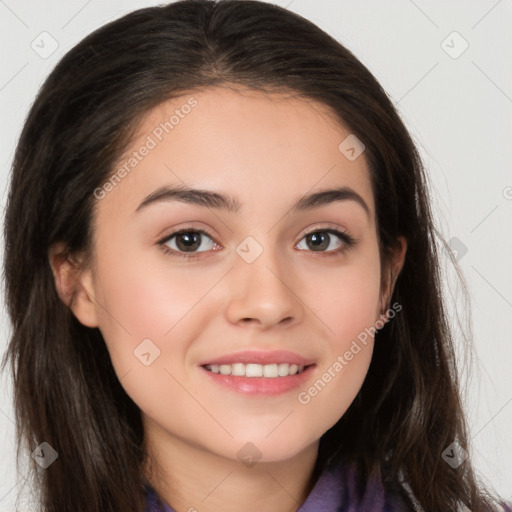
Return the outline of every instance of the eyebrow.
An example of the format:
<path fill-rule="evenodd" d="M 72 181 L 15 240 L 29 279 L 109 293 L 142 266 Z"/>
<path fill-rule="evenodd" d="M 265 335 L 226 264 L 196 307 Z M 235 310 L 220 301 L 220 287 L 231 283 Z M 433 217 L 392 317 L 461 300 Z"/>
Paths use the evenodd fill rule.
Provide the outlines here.
<path fill-rule="evenodd" d="M 164 202 L 177 201 L 204 207 L 218 209 L 223 209 L 229 212 L 236 213 L 241 209 L 242 205 L 237 199 L 231 196 L 211 191 L 186 187 L 181 185 L 176 187 L 165 186 L 161 187 L 150 194 L 139 204 L 134 213 L 138 213 L 149 206 L 157 203 Z M 293 212 L 306 210 L 330 204 L 336 202 L 348 200 L 354 201 L 364 209 L 368 216 L 370 216 L 370 211 L 368 206 L 362 197 L 350 187 L 338 187 L 340 188 L 327 189 L 304 195 L 292 206 L 291 211 Z"/>

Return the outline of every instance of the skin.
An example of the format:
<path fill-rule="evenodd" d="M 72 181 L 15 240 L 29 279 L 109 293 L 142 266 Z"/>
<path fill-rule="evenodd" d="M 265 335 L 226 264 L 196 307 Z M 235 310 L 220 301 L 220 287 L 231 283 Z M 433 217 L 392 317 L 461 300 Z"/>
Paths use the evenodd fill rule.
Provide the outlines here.
<path fill-rule="evenodd" d="M 350 132 L 337 123 L 322 104 L 289 96 L 251 91 L 224 86 L 198 91 L 166 103 L 148 113 L 126 154 L 139 149 L 154 129 L 192 96 L 199 102 L 115 188 L 98 201 L 94 222 L 94 258 L 92 268 L 78 270 L 70 261 L 59 258 L 62 246 L 53 247 L 50 256 L 58 291 L 82 324 L 101 329 L 120 383 L 141 410 L 152 464 L 146 468 L 147 477 L 159 494 L 177 511 L 297 511 L 316 482 L 311 479 L 320 437 L 344 414 L 362 386 L 372 357 L 373 339 L 307 404 L 298 403 L 297 393 L 308 388 L 347 351 L 359 334 L 382 317 L 405 255 L 405 242 L 401 240 L 389 267 L 381 269 L 370 175 L 364 155 L 350 162 L 337 148 Z M 213 384 L 198 365 L 202 361 L 245 349 L 288 349 L 316 362 L 310 379 L 299 389 L 276 396 L 250 396 Z M 133 213 L 146 196 L 162 186 L 180 184 L 230 194 L 242 204 L 237 213 L 175 201 L 159 202 Z M 194 261 L 164 253 L 157 241 L 183 227 L 209 230 L 215 244 L 206 236 Z M 303 194 L 347 185 L 364 198 L 369 214 L 354 200 L 339 201 L 295 213 L 289 209 Z M 331 234 L 329 248 L 317 252 L 304 236 L 331 227 L 348 232 L 356 241 L 355 246 L 328 256 L 344 245 L 344 241 Z M 249 235 L 261 245 L 263 253 L 251 264 L 240 257 L 235 248 Z M 161 355 L 146 367 L 132 353 L 147 338 L 159 348 Z M 249 468 L 236 455 L 250 441 L 261 452 L 261 459 Z M 390 277 L 381 289 L 381 271 Z M 176 239 L 166 245 L 177 250 Z"/>

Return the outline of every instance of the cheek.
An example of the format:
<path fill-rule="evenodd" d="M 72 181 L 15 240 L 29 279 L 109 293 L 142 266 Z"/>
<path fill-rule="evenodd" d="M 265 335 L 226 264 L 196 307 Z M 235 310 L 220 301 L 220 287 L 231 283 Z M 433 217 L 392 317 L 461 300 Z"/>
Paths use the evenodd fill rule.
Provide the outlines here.
<path fill-rule="evenodd" d="M 315 282 L 315 294 L 310 293 L 311 309 L 316 312 L 324 327 L 325 338 L 322 342 L 325 349 L 323 358 L 315 379 L 308 387 L 301 389 L 296 399 L 303 409 L 306 420 L 318 425 L 319 435 L 335 424 L 350 406 L 360 389 L 366 377 L 373 353 L 375 326 L 379 316 L 380 280 L 380 269 L 378 255 L 375 251 L 372 256 L 353 265 L 348 265 L 333 273 L 317 274 Z"/>
<path fill-rule="evenodd" d="M 183 393 L 180 383 L 184 382 L 184 370 L 181 366 L 186 357 L 189 340 L 200 334 L 202 325 L 195 316 L 200 298 L 211 288 L 210 279 L 189 280 L 186 272 L 175 269 L 172 274 L 144 260 L 143 256 L 132 255 L 120 261 L 104 258 L 98 272 L 100 294 L 97 298 L 100 329 L 106 344 L 115 372 L 125 391 L 144 413 L 154 418 L 162 414 L 162 405 L 167 400 L 186 409 L 191 399 Z"/>
<path fill-rule="evenodd" d="M 366 277 L 353 274 L 342 282 L 348 286 L 339 288 L 335 293 L 325 295 L 323 304 L 316 303 L 320 307 L 322 321 L 328 326 L 329 332 L 324 330 L 326 337 L 323 341 L 324 355 L 319 366 L 315 379 L 298 393 L 297 400 L 300 408 L 303 408 L 303 416 L 319 436 L 336 423 L 345 413 L 357 395 L 366 377 L 373 353 L 374 339 L 375 313 L 378 306 L 378 274 L 372 284 L 366 273 Z"/>
<path fill-rule="evenodd" d="M 115 262 L 106 252 L 103 256 L 102 263 L 98 270 L 97 302 L 98 304 L 99 326 L 110 354 L 114 368 L 120 378 L 130 371 L 143 369 L 147 378 L 151 379 L 150 368 L 153 373 L 164 368 L 176 367 L 176 361 L 184 361 L 189 341 L 200 334 L 202 326 L 197 316 L 202 298 L 219 278 L 209 274 L 191 279 L 191 274 L 182 268 L 175 268 L 171 274 L 164 264 L 160 267 L 145 260 L 143 255 L 134 254 Z M 150 367 L 144 367 L 144 360 L 154 361 Z"/>
<path fill-rule="evenodd" d="M 197 270 L 193 273 L 183 267 L 175 267 L 171 273 L 165 265 L 157 266 L 154 261 L 145 260 L 143 256 L 134 255 L 114 263 L 105 257 L 99 274 L 101 295 L 98 300 L 102 306 L 99 310 L 101 324 L 107 329 L 123 330 L 130 333 L 131 337 L 138 339 L 152 337 L 161 340 L 166 339 L 178 323 L 190 314 L 215 281 L 217 276 L 204 273 L 200 276 Z M 116 342 L 116 336 L 110 336 L 112 344 Z"/>
<path fill-rule="evenodd" d="M 357 395 L 366 377 L 372 356 L 373 341 L 366 344 L 356 343 L 349 350 L 337 355 L 321 368 L 316 377 L 307 388 L 302 389 L 297 396 L 299 415 L 304 418 L 304 422 L 312 431 L 312 438 L 318 438 L 338 422 L 341 417 L 345 414 Z"/>
<path fill-rule="evenodd" d="M 380 291 L 380 269 L 378 255 L 374 256 L 340 268 L 336 271 L 326 271 L 312 276 L 304 282 L 313 282 L 315 286 L 305 285 L 303 294 L 309 296 L 308 303 L 326 328 L 326 334 L 329 334 L 329 343 L 333 352 L 337 354 L 342 353 L 350 347 L 351 341 L 358 337 L 363 338 L 368 336 L 380 315 L 379 309 Z"/>

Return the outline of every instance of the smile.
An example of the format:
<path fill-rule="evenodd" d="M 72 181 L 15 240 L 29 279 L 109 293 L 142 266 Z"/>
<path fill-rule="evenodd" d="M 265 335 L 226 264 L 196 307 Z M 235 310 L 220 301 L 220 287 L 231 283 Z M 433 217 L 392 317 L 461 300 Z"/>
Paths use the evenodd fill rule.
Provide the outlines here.
<path fill-rule="evenodd" d="M 265 364 L 265 365 L 249 363 L 248 364 L 240 363 L 236 363 L 232 364 L 208 364 L 204 366 L 207 370 L 217 374 L 238 376 L 245 377 L 261 377 L 272 378 L 287 377 L 293 375 L 302 373 L 306 366 L 302 365 L 283 363 Z"/>
<path fill-rule="evenodd" d="M 234 392 L 249 395 L 271 396 L 280 395 L 301 387 L 314 376 L 316 364 L 302 365 L 283 363 L 272 363 L 263 365 L 252 363 L 234 363 L 229 365 L 207 364 L 201 366 L 202 372 L 210 381 Z"/>

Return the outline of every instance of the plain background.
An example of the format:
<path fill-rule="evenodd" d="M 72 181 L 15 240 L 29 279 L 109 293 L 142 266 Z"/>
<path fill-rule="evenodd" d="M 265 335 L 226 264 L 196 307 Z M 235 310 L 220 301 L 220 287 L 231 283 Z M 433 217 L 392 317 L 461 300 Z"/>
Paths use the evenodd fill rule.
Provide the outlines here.
<path fill-rule="evenodd" d="M 510 66 L 512 59 L 512 2 L 508 0 L 454 1 L 398 0 L 394 1 L 318 0 L 280 0 L 276 3 L 308 18 L 348 47 L 373 73 L 393 100 L 419 147 L 432 184 L 433 204 L 438 227 L 456 255 L 469 287 L 473 317 L 473 337 L 477 356 L 471 380 L 462 374 L 467 385 L 467 410 L 473 449 L 469 452 L 480 476 L 507 500 L 512 499 L 512 371 L 512 169 L 512 74 Z M 42 2 L 23 0 L 0 0 L 0 35 L 1 47 L 0 90 L 1 126 L 0 149 L 0 205 L 5 206 L 9 171 L 17 138 L 28 110 L 40 85 L 58 61 L 71 47 L 96 28 L 134 9 L 158 4 L 150 1 L 118 0 L 49 0 Z M 21 487 L 23 475 L 16 475 L 12 391 L 9 374 L 1 376 L 0 413 L 0 512 L 12 511 L 16 493 Z M 446 292 L 453 318 L 466 312 L 456 284 L 447 276 Z M 4 352 L 10 332 L 5 307 L 2 302 L 0 338 L 0 352 Z M 461 358 L 468 350 L 458 335 L 458 353 Z M 49 57 L 39 53 L 52 50 L 52 38 L 59 45 Z M 447 255 L 442 253 L 442 258 L 449 271 L 450 265 Z"/>

